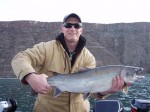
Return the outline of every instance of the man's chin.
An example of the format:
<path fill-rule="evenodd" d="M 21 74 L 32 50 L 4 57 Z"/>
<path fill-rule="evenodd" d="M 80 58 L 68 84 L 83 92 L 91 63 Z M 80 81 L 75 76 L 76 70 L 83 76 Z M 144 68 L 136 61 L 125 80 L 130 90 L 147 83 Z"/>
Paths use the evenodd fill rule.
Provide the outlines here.
<path fill-rule="evenodd" d="M 72 43 L 76 42 L 76 40 L 74 39 L 69 39 L 69 42 Z"/>

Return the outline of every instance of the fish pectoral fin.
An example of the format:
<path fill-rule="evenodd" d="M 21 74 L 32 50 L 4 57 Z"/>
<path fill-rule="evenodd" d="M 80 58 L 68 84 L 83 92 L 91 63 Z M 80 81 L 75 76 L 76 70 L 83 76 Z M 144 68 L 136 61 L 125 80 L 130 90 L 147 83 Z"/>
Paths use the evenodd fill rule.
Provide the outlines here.
<path fill-rule="evenodd" d="M 85 100 L 92 94 L 90 93 L 84 93 L 83 96 L 84 100 Z"/>
<path fill-rule="evenodd" d="M 54 97 L 55 98 L 61 95 L 62 93 L 62 91 L 60 89 L 56 88 L 54 88 L 53 98 Z"/>

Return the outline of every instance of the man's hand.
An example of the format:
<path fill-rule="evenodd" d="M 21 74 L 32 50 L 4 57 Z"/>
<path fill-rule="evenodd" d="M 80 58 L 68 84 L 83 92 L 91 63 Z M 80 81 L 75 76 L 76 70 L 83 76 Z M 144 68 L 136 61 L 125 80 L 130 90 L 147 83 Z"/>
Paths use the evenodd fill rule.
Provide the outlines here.
<path fill-rule="evenodd" d="M 112 86 L 108 91 L 102 92 L 99 94 L 104 95 L 111 94 L 119 91 L 123 89 L 124 85 L 124 81 L 121 76 L 118 75 L 118 76 L 114 78 L 112 82 Z"/>
<path fill-rule="evenodd" d="M 47 75 L 43 74 L 38 75 L 33 73 L 31 74 L 30 75 L 26 77 L 26 80 L 34 90 L 38 93 L 42 94 L 46 94 L 47 93 L 50 88 L 51 90 L 51 87 L 48 83 L 46 78 L 49 77 Z"/>

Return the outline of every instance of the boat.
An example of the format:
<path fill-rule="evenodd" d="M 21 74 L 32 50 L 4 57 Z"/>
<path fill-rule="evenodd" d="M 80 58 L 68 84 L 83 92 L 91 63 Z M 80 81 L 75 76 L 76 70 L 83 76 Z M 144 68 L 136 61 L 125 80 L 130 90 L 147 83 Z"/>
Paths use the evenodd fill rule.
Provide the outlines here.
<path fill-rule="evenodd" d="M 123 105 L 121 101 L 117 99 L 116 100 L 114 99 L 105 99 L 107 100 L 103 99 L 105 100 L 98 100 L 94 101 L 94 105 L 93 108 L 91 108 L 90 112 L 125 112 L 124 106 Z M 137 99 L 133 99 L 130 107 L 130 111 L 133 112 L 150 112 L 150 100 Z"/>
<path fill-rule="evenodd" d="M 90 112 L 125 112 L 124 107 L 122 103 L 119 99 L 105 99 L 103 100 L 96 100 L 95 99 L 93 108 L 90 109 Z M 137 99 L 133 99 L 131 105 L 131 112 L 150 112 L 150 100 Z M 0 101 L 0 112 L 18 112 L 16 111 L 17 107 L 17 103 L 14 99 L 10 99 L 6 101 Z"/>

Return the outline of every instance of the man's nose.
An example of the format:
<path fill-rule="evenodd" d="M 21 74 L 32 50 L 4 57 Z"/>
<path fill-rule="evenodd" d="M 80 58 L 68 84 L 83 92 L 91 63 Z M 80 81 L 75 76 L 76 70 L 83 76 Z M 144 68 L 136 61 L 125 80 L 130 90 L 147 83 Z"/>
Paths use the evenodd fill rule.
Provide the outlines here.
<path fill-rule="evenodd" d="M 76 29 L 74 25 L 73 26 L 72 24 L 71 29 Z"/>

